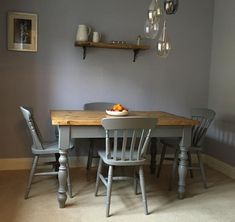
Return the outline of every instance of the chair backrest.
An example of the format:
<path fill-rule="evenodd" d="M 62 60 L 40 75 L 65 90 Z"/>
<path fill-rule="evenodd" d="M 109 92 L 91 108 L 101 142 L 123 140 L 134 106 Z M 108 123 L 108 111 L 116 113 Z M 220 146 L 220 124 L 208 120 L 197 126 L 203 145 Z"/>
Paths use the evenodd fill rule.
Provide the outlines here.
<path fill-rule="evenodd" d="M 105 111 L 106 109 L 110 109 L 114 106 L 112 105 L 116 105 L 114 103 L 106 102 L 94 102 L 92 103 L 88 103 L 84 104 L 84 110 L 89 110 L 93 111 L 91 110 Z"/>
<path fill-rule="evenodd" d="M 106 158 L 111 159 L 114 161 L 118 161 L 122 162 L 126 161 L 136 161 L 141 160 L 144 156 L 146 152 L 150 139 L 151 130 L 156 127 L 157 123 L 157 119 L 153 118 L 145 117 L 116 117 L 114 118 L 106 118 L 102 119 L 102 126 L 104 127 L 106 134 Z M 113 139 L 113 146 L 111 147 L 110 139 Z M 120 144 L 120 147 L 117 146 Z"/>
<path fill-rule="evenodd" d="M 195 125 L 192 130 L 192 145 L 195 146 L 201 146 L 206 134 L 208 128 L 215 117 L 216 114 L 214 110 L 203 108 L 196 108 L 191 110 L 191 115 L 192 119 L 197 120 L 200 122 L 199 125 Z"/>
<path fill-rule="evenodd" d="M 37 126 L 36 122 L 35 122 L 31 112 L 27 109 L 24 107 L 20 106 L 20 108 L 25 119 L 28 127 L 30 131 L 32 137 L 34 148 L 35 149 L 41 149 L 42 151 L 43 147 L 42 142 L 42 138 L 39 130 Z"/>

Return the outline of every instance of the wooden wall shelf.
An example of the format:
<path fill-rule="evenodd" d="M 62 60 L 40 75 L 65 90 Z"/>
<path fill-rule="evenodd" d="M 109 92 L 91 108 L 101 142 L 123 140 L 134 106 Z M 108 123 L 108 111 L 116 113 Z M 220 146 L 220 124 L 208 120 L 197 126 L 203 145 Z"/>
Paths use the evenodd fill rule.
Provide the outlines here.
<path fill-rule="evenodd" d="M 117 44 L 101 42 L 96 43 L 87 41 L 76 41 L 75 44 L 76 47 L 82 47 L 83 49 L 83 59 L 87 58 L 86 57 L 86 49 L 87 47 L 96 48 L 101 48 L 116 49 L 120 49 L 133 50 L 134 53 L 133 62 L 135 62 L 137 55 L 140 50 L 145 50 L 150 49 L 150 46 L 146 45 L 142 45 L 128 44 Z"/>

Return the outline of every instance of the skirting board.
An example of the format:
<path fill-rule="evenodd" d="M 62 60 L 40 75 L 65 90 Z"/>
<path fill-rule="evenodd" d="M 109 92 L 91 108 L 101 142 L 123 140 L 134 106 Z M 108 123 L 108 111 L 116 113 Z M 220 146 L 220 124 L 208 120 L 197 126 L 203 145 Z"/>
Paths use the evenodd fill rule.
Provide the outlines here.
<path fill-rule="evenodd" d="M 31 168 L 32 162 L 32 158 L 12 158 L 8 159 L 0 159 L 0 171 L 5 170 L 28 170 Z M 80 167 L 86 167 L 87 161 L 87 156 L 76 156 L 78 157 L 73 156 L 69 156 L 69 164 L 71 168 Z M 40 158 L 39 161 L 39 165 L 40 163 L 41 162 L 48 162 L 55 161 L 55 158 L 51 157 L 48 157 L 44 158 Z M 92 165 L 93 166 L 97 166 L 98 164 L 98 158 L 93 158 Z M 147 162 L 148 165 L 150 161 L 150 156 L 147 156 L 148 161 Z M 157 163 L 159 160 L 159 156 L 157 156 Z"/>
<path fill-rule="evenodd" d="M 232 166 L 211 156 L 204 154 L 203 157 L 203 162 L 208 166 L 211 168 L 216 170 L 233 179 L 235 179 L 235 167 Z"/>
<path fill-rule="evenodd" d="M 0 171 L 5 170 L 27 170 L 31 168 L 32 162 L 32 158 L 14 158 L 10 159 L 0 159 Z M 69 163 L 70 167 L 82 167 L 86 166 L 87 157 L 85 156 L 81 156 L 77 157 L 69 157 Z M 55 158 L 49 157 L 45 157 L 47 158 L 40 158 L 39 161 L 39 165 L 43 162 L 48 162 L 55 161 Z M 95 159 L 94 162 L 96 162 Z"/>
<path fill-rule="evenodd" d="M 10 159 L 0 159 L 0 171 L 5 170 L 27 170 L 31 168 L 32 160 L 32 158 L 14 158 Z M 203 156 L 203 160 L 205 164 L 214 169 L 234 179 L 235 179 L 235 167 L 234 167 L 223 162 L 213 157 L 204 154 Z M 69 157 L 69 161 L 70 167 L 74 168 L 75 167 L 85 167 L 87 162 L 87 156 L 81 156 L 77 157 L 71 156 L 73 157 Z M 55 160 L 52 158 L 42 158 L 42 162 L 46 162 L 53 161 Z M 94 157 L 93 162 L 93 166 L 96 166 L 98 163 L 98 159 Z M 195 156 L 192 156 L 192 161 L 196 160 Z M 148 156 L 148 163 L 146 164 L 149 164 L 150 160 L 150 156 Z M 157 157 L 157 164 L 159 161 L 159 154 Z M 166 161 L 163 163 L 167 164 L 170 163 Z"/>

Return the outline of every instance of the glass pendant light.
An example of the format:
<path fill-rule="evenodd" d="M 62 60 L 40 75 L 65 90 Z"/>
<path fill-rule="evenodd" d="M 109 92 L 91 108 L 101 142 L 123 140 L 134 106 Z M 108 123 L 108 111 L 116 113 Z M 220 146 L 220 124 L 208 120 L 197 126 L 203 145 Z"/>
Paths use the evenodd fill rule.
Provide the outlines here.
<path fill-rule="evenodd" d="M 159 39 L 157 43 L 157 55 L 161 57 L 167 57 L 171 49 L 171 44 L 167 37 L 166 30 L 166 22 L 164 19 L 164 22 L 162 32 Z"/>
<path fill-rule="evenodd" d="M 175 14 L 178 8 L 179 0 L 165 0 L 164 3 L 164 7 L 166 14 Z"/>
<path fill-rule="evenodd" d="M 151 24 L 151 23 L 147 18 L 144 29 L 145 31 L 145 36 L 146 38 L 155 39 L 157 36 L 159 32 L 160 27 L 159 23 L 155 23 Z"/>
<path fill-rule="evenodd" d="M 159 22 L 160 18 L 162 14 L 162 12 L 159 2 L 159 0 L 152 0 L 152 1 L 149 7 L 148 13 L 148 17 L 147 17 L 151 24 L 158 22 Z"/>
<path fill-rule="evenodd" d="M 152 1 L 149 7 L 147 18 L 144 28 L 145 36 L 147 38 L 155 39 L 157 36 L 159 31 L 160 23 L 160 19 L 162 15 L 162 10 L 160 7 L 158 0 L 152 0 Z"/>

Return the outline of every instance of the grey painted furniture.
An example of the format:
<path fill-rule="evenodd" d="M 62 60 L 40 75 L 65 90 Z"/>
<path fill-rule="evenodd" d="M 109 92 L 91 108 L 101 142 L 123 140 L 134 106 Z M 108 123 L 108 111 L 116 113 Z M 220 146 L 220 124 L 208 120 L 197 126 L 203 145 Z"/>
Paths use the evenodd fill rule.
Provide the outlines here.
<path fill-rule="evenodd" d="M 105 102 L 91 102 L 93 103 L 88 103 L 84 104 L 83 110 L 93 111 L 105 111 L 107 109 L 111 109 L 115 103 Z M 96 139 L 91 139 L 93 138 L 89 139 L 89 145 L 88 154 L 87 167 L 88 171 L 91 167 L 92 166 L 92 162 L 93 158 L 99 158 L 97 157 L 99 156 L 94 154 L 95 140 L 98 140 Z"/>
<path fill-rule="evenodd" d="M 56 162 L 54 163 L 57 163 L 59 158 L 59 153 L 58 142 L 52 142 L 48 143 L 42 142 L 42 137 L 40 132 L 31 112 L 27 109 L 24 107 L 20 106 L 20 110 L 21 110 L 30 132 L 32 139 L 33 143 L 31 147 L 31 150 L 34 157 L 33 158 L 32 166 L 31 168 L 27 186 L 24 198 L 27 199 L 31 188 L 32 181 L 34 176 L 43 176 L 54 175 L 58 176 L 58 173 L 57 166 L 55 166 L 55 171 L 37 172 L 37 167 L 40 155 L 41 156 L 43 156 L 52 154 L 56 156 Z M 68 162 L 66 163 L 67 169 L 67 185 L 69 196 L 72 197 L 72 187 L 69 172 L 69 167 Z M 69 148 L 73 148 L 71 143 Z"/>
<path fill-rule="evenodd" d="M 188 159 L 189 161 L 188 168 L 190 171 L 191 178 L 193 176 L 192 170 L 200 170 L 204 187 L 207 188 L 206 176 L 205 173 L 203 161 L 201 159 L 201 154 L 203 147 L 203 142 L 207 131 L 216 114 L 213 110 L 204 108 L 197 108 L 191 110 L 191 118 L 195 120 L 199 121 L 199 124 L 194 126 L 192 129 L 192 138 L 191 145 L 188 150 Z M 173 164 L 170 181 L 169 185 L 169 189 L 171 189 L 172 185 L 172 183 L 175 179 L 176 171 L 179 161 L 180 146 L 179 145 L 180 139 L 176 139 L 172 138 L 174 139 L 162 139 L 159 141 L 163 144 L 160 161 L 157 173 L 157 178 L 158 176 L 159 178 L 164 159 L 170 160 L 172 159 L 173 160 Z M 172 148 L 176 149 L 175 150 L 174 158 L 170 158 L 166 157 L 166 151 L 167 147 Z M 192 166 L 191 155 L 192 153 L 196 153 L 198 161 L 198 166 Z"/>
<path fill-rule="evenodd" d="M 67 173 L 66 168 L 67 158 L 67 154 L 71 138 L 105 138 L 104 128 L 101 125 L 101 119 L 102 119 L 108 116 L 103 112 L 93 111 L 95 112 L 76 110 L 51 110 L 51 117 L 52 125 L 59 125 L 59 153 L 63 157 L 59 159 L 60 164 L 59 171 L 59 187 L 57 195 L 59 207 L 64 209 L 67 198 L 66 189 L 66 183 Z M 187 154 L 188 148 L 191 144 L 191 128 L 198 122 L 193 120 L 168 113 L 160 111 L 131 111 L 128 116 L 147 116 L 158 119 L 158 126 L 152 130 L 152 137 L 182 137 L 180 144 L 180 160 L 178 170 L 179 177 L 178 188 L 178 198 L 183 199 L 186 189 L 185 178 L 187 174 L 187 170 L 188 158 Z M 151 169 L 155 169 L 156 158 L 155 145 L 156 144 L 152 143 L 150 149 L 152 151 L 151 164 L 152 165 Z"/>
<path fill-rule="evenodd" d="M 151 130 L 156 126 L 157 119 L 145 117 L 135 117 L 137 118 L 129 117 L 121 117 L 117 118 L 104 118 L 102 121 L 102 125 L 105 129 L 106 141 L 106 147 L 105 151 L 98 151 L 100 158 L 97 174 L 95 193 L 97 197 L 100 180 L 105 185 L 107 189 L 106 206 L 106 217 L 110 216 L 111 193 L 113 180 L 125 180 L 131 178 L 124 176 L 113 176 L 113 167 L 116 166 L 134 167 L 138 168 L 139 178 L 143 202 L 144 204 L 145 214 L 148 214 L 146 194 L 145 191 L 144 175 L 143 166 L 146 160 L 145 157 L 146 152 L 150 139 Z M 104 177 L 102 173 L 102 169 L 103 163 L 108 165 L 108 177 Z M 118 144 L 118 139 L 123 142 Z M 113 141 L 112 146 L 111 143 L 111 138 Z M 137 185 L 137 181 L 135 184 Z"/>

